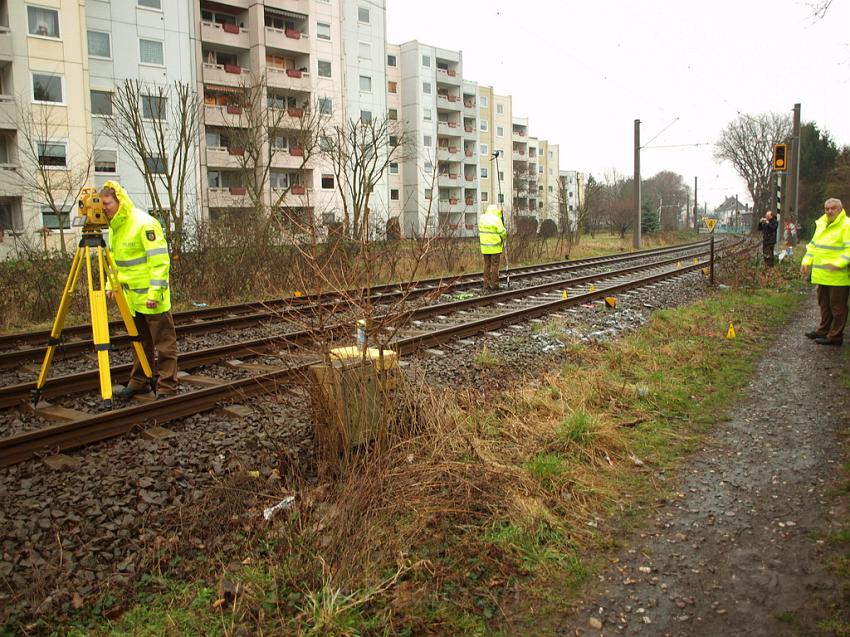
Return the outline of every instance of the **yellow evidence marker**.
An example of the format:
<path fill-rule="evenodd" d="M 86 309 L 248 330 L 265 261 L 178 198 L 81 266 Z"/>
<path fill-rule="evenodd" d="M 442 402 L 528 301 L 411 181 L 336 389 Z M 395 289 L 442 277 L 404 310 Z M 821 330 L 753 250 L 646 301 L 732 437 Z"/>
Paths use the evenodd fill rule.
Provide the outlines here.
<path fill-rule="evenodd" d="M 589 287 L 589 292 L 595 292 L 596 290 L 596 286 L 593 284 L 592 283 Z"/>
<path fill-rule="evenodd" d="M 616 309 L 617 301 L 616 297 L 609 296 L 604 298 L 605 303 L 608 308 L 612 309 Z"/>
<path fill-rule="evenodd" d="M 568 294 L 567 290 L 564 290 L 562 293 L 562 300 L 566 300 L 568 298 Z"/>
<path fill-rule="evenodd" d="M 730 322 L 728 329 L 726 333 L 726 338 L 729 339 L 735 339 L 736 337 L 736 333 L 733 324 Z"/>

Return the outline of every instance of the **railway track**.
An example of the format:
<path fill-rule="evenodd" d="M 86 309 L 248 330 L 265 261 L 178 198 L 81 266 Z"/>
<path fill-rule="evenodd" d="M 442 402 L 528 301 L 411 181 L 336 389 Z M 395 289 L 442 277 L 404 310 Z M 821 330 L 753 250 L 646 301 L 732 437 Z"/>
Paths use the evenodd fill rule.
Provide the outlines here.
<path fill-rule="evenodd" d="M 159 401 L 134 401 L 126 407 L 93 415 L 60 408 L 57 413 L 68 421 L 0 439 L 0 465 L 5 466 L 26 460 L 39 453 L 70 449 L 123 434 L 145 423 L 156 424 L 210 410 L 225 402 L 246 400 L 254 396 L 272 393 L 288 386 L 321 359 L 308 349 L 316 341 L 351 333 L 351 324 L 345 322 L 325 327 L 321 332 L 302 330 L 268 338 L 192 352 L 180 357 L 181 370 L 243 357 L 284 352 L 279 364 L 236 362 L 244 370 L 252 372 L 248 377 L 229 381 L 201 376 L 184 376 L 184 383 L 201 388 Z M 606 273 L 595 273 L 581 277 L 561 278 L 530 286 L 467 299 L 427 305 L 397 315 L 376 317 L 376 323 L 402 326 L 390 346 L 403 356 L 457 339 L 527 320 L 687 273 L 706 266 L 707 249 L 688 264 L 679 256 L 633 266 Z M 45 388 L 45 396 L 62 396 L 75 391 L 86 391 L 97 387 L 97 374 L 96 370 L 53 379 Z M 33 382 L 0 389 L 0 407 L 11 408 L 27 401 Z M 117 374 L 129 370 L 129 365 L 115 369 Z M 662 255 L 674 252 L 666 248 Z M 293 350 L 301 356 L 293 359 Z"/>
<path fill-rule="evenodd" d="M 288 297 L 260 302 L 199 309 L 173 313 L 178 338 L 194 335 L 255 326 L 271 320 L 279 321 L 296 316 L 301 320 L 306 315 L 332 311 L 341 303 L 349 299 L 365 298 L 365 291 L 354 290 L 340 293 L 327 293 L 298 297 Z M 558 276 L 588 268 L 597 268 L 670 254 L 702 250 L 709 242 L 701 241 L 684 245 L 570 261 L 554 262 L 532 266 L 515 267 L 509 270 L 511 282 L 518 282 L 546 276 Z M 481 272 L 450 278 L 443 277 L 418 281 L 413 284 L 392 284 L 373 287 L 368 298 L 372 304 L 383 305 L 443 293 L 453 293 L 479 287 L 481 283 Z M 43 330 L 0 336 L 0 370 L 12 369 L 28 363 L 40 362 L 44 356 L 50 331 Z M 63 329 L 61 345 L 57 351 L 57 358 L 76 356 L 93 350 L 90 325 L 78 325 Z M 130 342 L 120 321 L 112 321 L 110 325 L 112 347 L 128 346 Z M 509 273 L 505 271 L 501 279 L 506 280 Z"/>

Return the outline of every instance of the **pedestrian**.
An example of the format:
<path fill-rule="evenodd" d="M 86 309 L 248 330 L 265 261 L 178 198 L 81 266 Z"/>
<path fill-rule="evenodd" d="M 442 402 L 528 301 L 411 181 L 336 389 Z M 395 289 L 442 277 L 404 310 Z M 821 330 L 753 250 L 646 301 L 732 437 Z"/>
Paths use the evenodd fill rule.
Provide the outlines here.
<path fill-rule="evenodd" d="M 499 266 L 500 256 L 503 251 L 507 234 L 502 218 L 502 211 L 499 206 L 492 204 L 486 208 L 485 212 L 480 215 L 478 224 L 480 248 L 484 262 L 483 273 L 484 289 L 499 290 Z"/>
<path fill-rule="evenodd" d="M 759 223 L 758 228 L 763 234 L 762 243 L 763 255 L 765 264 L 771 267 L 774 265 L 774 250 L 777 239 L 777 234 L 778 222 L 774 216 L 773 211 L 768 210 L 765 216 L 761 218 Z"/>
<path fill-rule="evenodd" d="M 806 278 L 811 274 L 811 282 L 817 285 L 817 298 L 820 309 L 821 319 L 818 328 L 804 334 L 809 338 L 822 345 L 841 345 L 843 341 L 843 332 L 848 318 L 848 294 L 850 290 L 850 222 L 839 199 L 831 198 L 825 201 L 825 214 L 817 220 L 814 234 L 806 249 L 806 253 L 802 260 L 801 273 Z"/>
<path fill-rule="evenodd" d="M 118 276 L 141 340 L 147 358 L 156 379 L 157 397 L 163 398 L 175 395 L 177 390 L 177 342 L 171 307 L 169 283 L 170 261 L 167 243 L 160 224 L 153 216 L 135 207 L 124 188 L 117 181 L 107 181 L 99 193 L 109 224 L 109 245 L 118 270 Z M 149 385 L 139 360 L 134 353 L 134 363 L 128 384 L 115 396 L 126 399 L 149 391 Z"/>

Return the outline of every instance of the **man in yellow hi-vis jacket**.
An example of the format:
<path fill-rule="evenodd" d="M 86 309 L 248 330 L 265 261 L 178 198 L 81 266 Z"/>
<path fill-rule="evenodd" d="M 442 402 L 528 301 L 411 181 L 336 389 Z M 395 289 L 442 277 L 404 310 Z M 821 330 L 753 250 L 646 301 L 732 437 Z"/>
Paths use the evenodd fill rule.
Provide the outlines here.
<path fill-rule="evenodd" d="M 118 277 L 132 313 L 148 360 L 157 377 L 157 397 L 174 396 L 177 388 L 177 348 L 176 333 L 172 316 L 169 286 L 170 261 L 167 243 L 160 224 L 155 218 L 143 211 L 135 208 L 128 194 L 118 182 L 109 181 L 104 184 L 100 194 L 105 214 L 109 220 L 109 245 L 118 270 Z M 116 396 L 124 398 L 149 391 L 148 383 L 139 361 L 135 359 L 128 385 Z M 157 356 L 155 363 L 154 350 Z"/>
<path fill-rule="evenodd" d="M 817 297 L 821 315 L 821 320 L 818 328 L 806 333 L 807 337 L 822 345 L 840 345 L 843 341 L 843 333 L 848 317 L 848 298 L 850 290 L 850 231 L 850 220 L 847 216 L 840 200 L 832 198 L 825 201 L 825 214 L 817 219 L 815 232 L 803 258 L 801 268 L 802 275 L 807 278 L 811 272 L 811 282 L 817 285 Z"/>
<path fill-rule="evenodd" d="M 491 204 L 479 218 L 478 224 L 480 249 L 484 259 L 484 267 L 483 271 L 484 287 L 488 289 L 499 289 L 499 276 L 498 272 L 500 256 L 503 251 L 507 233 L 502 220 L 502 212 L 499 206 Z"/>

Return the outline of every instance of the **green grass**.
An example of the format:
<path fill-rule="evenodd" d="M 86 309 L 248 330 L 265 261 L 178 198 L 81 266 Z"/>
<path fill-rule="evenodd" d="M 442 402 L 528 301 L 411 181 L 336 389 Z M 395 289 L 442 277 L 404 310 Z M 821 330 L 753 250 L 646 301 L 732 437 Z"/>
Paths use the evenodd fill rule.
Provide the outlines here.
<path fill-rule="evenodd" d="M 541 453 L 536 455 L 525 464 L 525 468 L 530 472 L 532 476 L 542 483 L 547 485 L 551 483 L 553 479 L 562 475 L 567 470 L 567 464 L 565 458 L 559 454 L 555 453 Z"/>

